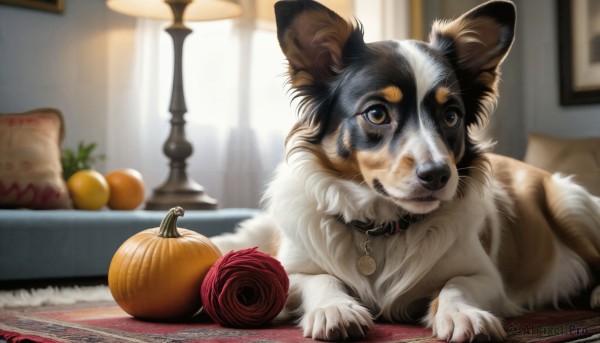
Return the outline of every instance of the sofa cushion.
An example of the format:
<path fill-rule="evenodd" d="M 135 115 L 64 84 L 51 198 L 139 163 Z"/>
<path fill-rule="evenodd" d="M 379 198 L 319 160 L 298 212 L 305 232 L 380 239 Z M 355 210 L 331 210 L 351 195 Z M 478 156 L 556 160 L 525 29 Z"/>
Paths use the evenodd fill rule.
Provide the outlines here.
<path fill-rule="evenodd" d="M 62 176 L 61 153 L 61 144 L 64 134 L 63 116 L 59 110 L 46 108 L 34 110 L 22 113 L 0 113 L 0 208 L 60 209 L 68 208 L 70 204 L 70 199 L 67 188 Z"/>
<path fill-rule="evenodd" d="M 141 210 L 127 211 L 39 210 L 0 210 L 0 283 L 18 280 L 106 277 L 112 257 L 122 243 L 133 235 L 143 230 L 159 226 L 166 213 L 165 211 L 147 211 Z M 262 213 L 255 209 L 237 209 L 230 208 L 211 211 L 187 210 L 184 216 L 178 219 L 178 227 L 196 231 L 207 237 L 218 235 L 225 232 L 232 232 L 238 223 Z"/>
<path fill-rule="evenodd" d="M 573 175 L 576 182 L 583 186 L 594 195 L 600 196 L 600 138 L 586 138 L 574 139 L 560 138 L 537 134 L 531 134 L 528 138 L 528 143 L 524 161 L 533 165 L 552 172 L 557 172 L 567 175 Z"/>

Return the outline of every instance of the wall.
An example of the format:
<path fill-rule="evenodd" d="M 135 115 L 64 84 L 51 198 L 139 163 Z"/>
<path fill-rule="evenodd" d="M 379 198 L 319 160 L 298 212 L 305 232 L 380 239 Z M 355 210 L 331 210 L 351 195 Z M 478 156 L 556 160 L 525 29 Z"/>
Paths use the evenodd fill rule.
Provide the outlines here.
<path fill-rule="evenodd" d="M 77 1 L 65 0 L 65 12 L 61 15 L 45 12 L 0 5 L 0 112 L 18 112 L 40 107 L 55 107 L 63 112 L 67 126 L 67 133 L 63 146 L 74 147 L 81 141 L 99 143 L 98 151 L 105 151 L 105 143 L 107 139 L 107 94 L 111 65 L 107 43 L 111 32 L 133 32 L 136 20 L 114 14 L 106 8 L 104 1 L 99 0 Z"/>
<path fill-rule="evenodd" d="M 522 78 L 525 120 L 526 132 L 536 132 L 563 137 L 573 137 L 600 136 L 600 105 L 573 106 L 563 107 L 559 105 L 558 46 L 557 15 L 555 7 L 555 1 L 539 0 L 522 0 L 518 2 L 520 12 L 521 30 L 520 36 L 524 43 L 522 54 L 523 73 Z"/>

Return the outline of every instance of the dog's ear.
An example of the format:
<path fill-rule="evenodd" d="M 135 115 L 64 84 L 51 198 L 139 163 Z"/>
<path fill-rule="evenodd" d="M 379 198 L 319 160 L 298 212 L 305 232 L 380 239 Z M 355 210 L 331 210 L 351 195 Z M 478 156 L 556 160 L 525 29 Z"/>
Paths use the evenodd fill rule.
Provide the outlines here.
<path fill-rule="evenodd" d="M 514 4 L 507 1 L 494 1 L 481 5 L 466 13 L 459 18 L 449 22 L 439 21 L 434 23 L 430 39 L 433 45 L 453 59 L 460 69 L 470 73 L 477 74 L 495 68 L 499 65 L 507 54 L 513 42 L 516 16 Z"/>
<path fill-rule="evenodd" d="M 289 71 L 293 88 L 318 83 L 325 84 L 338 72 L 344 67 L 343 50 L 354 30 L 353 25 L 342 18 L 334 12 L 317 2 L 308 0 L 288 0 L 275 3 L 275 12 L 279 44 L 289 63 Z"/>
<path fill-rule="evenodd" d="M 431 45 L 446 56 L 455 69 L 464 92 L 468 92 L 474 97 L 472 122 L 478 120 L 481 115 L 486 116 L 491 109 L 487 105 L 494 107 L 497 99 L 496 90 L 499 73 L 499 66 L 509 52 L 514 36 L 516 13 L 514 4 L 508 1 L 491 1 L 475 8 L 453 21 L 441 21 L 434 23 L 430 37 Z"/>

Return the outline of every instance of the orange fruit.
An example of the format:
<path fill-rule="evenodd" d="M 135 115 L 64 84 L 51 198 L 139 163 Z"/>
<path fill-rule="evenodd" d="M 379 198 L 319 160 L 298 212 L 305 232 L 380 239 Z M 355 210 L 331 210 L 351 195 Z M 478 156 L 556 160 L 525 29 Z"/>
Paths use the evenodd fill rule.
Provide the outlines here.
<path fill-rule="evenodd" d="M 108 201 L 108 207 L 114 210 L 133 210 L 140 206 L 144 200 L 145 194 L 145 185 L 141 174 L 136 170 L 129 168 L 124 168 L 112 171 L 105 176 L 110 189 L 110 197 Z"/>
<path fill-rule="evenodd" d="M 88 169 L 84 170 L 81 170 L 73 174 L 67 181 L 67 187 L 69 190 L 73 204 L 76 209 L 89 210 L 99 210 L 106 205 L 109 199 L 110 192 L 108 184 L 103 175 L 94 170 Z"/>

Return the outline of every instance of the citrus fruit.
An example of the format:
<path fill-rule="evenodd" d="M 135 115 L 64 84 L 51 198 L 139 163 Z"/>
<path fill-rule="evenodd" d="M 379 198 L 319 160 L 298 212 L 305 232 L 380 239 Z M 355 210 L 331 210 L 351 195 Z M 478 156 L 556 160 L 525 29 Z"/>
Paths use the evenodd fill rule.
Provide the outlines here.
<path fill-rule="evenodd" d="M 81 170 L 73 174 L 67 181 L 67 187 L 69 190 L 73 204 L 76 209 L 89 210 L 99 210 L 107 204 L 109 197 L 110 190 L 107 182 L 103 175 L 94 170 L 88 169 L 85 170 Z"/>
<path fill-rule="evenodd" d="M 105 176 L 110 189 L 110 196 L 108 202 L 108 207 L 115 210 L 132 210 L 141 205 L 144 200 L 144 196 L 145 188 L 142 176 L 138 171 L 130 168 L 124 168 L 112 171 Z"/>

